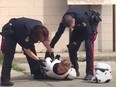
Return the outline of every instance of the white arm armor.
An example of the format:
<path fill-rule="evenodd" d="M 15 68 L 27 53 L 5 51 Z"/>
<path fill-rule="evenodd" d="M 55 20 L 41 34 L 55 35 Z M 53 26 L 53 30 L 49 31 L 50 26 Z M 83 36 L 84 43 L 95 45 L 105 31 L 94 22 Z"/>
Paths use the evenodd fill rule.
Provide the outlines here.
<path fill-rule="evenodd" d="M 52 59 L 49 57 L 48 57 L 45 59 L 45 63 L 44 63 L 46 67 L 45 68 L 47 71 L 50 67 L 52 62 Z"/>

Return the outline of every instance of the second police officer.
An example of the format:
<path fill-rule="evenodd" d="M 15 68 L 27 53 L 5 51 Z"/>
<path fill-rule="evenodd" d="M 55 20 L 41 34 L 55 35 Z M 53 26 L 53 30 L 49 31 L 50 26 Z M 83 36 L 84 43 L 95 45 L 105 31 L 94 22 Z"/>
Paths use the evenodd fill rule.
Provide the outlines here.
<path fill-rule="evenodd" d="M 80 75 L 79 70 L 78 60 L 77 53 L 82 42 L 85 41 L 86 58 L 86 75 L 84 79 L 86 80 L 90 80 L 92 78 L 94 71 L 93 73 L 94 63 L 94 42 L 96 38 L 97 32 L 97 28 L 98 24 L 101 20 L 99 16 L 100 16 L 99 13 L 96 12 L 92 10 L 87 9 L 80 7 L 70 7 L 67 11 L 62 18 L 62 20 L 60 24 L 59 25 L 58 30 L 52 40 L 50 44 L 53 49 L 55 45 L 58 41 L 65 30 L 66 27 L 73 30 L 71 31 L 73 32 L 71 32 L 69 44 L 66 46 L 68 47 L 69 55 L 71 61 L 74 68 L 76 69 L 77 75 L 78 76 Z"/>

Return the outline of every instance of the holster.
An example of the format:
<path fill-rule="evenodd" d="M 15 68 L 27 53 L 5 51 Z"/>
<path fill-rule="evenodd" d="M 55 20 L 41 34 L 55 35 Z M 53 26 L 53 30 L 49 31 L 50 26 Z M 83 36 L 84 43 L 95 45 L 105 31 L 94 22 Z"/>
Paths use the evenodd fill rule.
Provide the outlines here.
<path fill-rule="evenodd" d="M 95 22 L 99 22 L 102 21 L 100 17 L 100 14 L 99 13 L 92 10 L 90 10 L 92 14 L 91 19 L 91 23 Z"/>
<path fill-rule="evenodd" d="M 2 33 L 1 31 L 0 34 L 3 36 L 1 37 L 6 37 L 13 34 L 14 32 L 12 29 L 12 24 L 10 23 L 8 23 L 4 25 L 2 29 Z"/>

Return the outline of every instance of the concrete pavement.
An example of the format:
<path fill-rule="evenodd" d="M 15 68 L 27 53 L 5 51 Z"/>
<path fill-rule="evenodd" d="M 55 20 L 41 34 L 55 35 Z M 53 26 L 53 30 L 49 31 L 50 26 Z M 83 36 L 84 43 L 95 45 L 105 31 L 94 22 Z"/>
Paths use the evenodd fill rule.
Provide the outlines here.
<path fill-rule="evenodd" d="M 108 61 L 110 62 L 106 61 L 101 61 L 109 64 L 110 64 L 112 68 L 112 72 L 113 78 L 110 83 L 99 84 L 95 83 L 91 83 L 88 81 L 84 81 L 83 79 L 85 75 L 85 62 L 79 62 L 80 68 L 80 73 L 81 73 L 80 77 L 78 77 L 75 79 L 71 81 L 65 81 L 61 80 L 63 81 L 53 80 L 39 80 L 37 81 L 32 79 L 32 77 L 29 73 L 29 71 L 30 73 L 29 68 L 27 63 L 18 63 L 18 65 L 26 69 L 27 70 L 23 72 L 19 72 L 12 70 L 11 74 L 11 78 L 14 83 L 14 86 L 11 87 L 115 87 L 116 85 L 116 77 L 115 79 L 116 75 L 115 73 L 116 71 L 116 62 L 114 61 Z M 97 62 L 99 61 L 95 61 L 95 65 Z"/>
<path fill-rule="evenodd" d="M 79 60 L 80 71 L 81 75 L 75 79 L 71 81 L 66 81 L 50 80 L 39 80 L 37 81 L 32 79 L 32 77 L 29 72 L 30 72 L 28 64 L 27 65 L 26 60 L 23 60 L 23 62 L 22 59 L 26 59 L 27 58 L 23 58 L 26 56 L 21 56 L 21 54 L 17 54 L 15 55 L 16 59 L 15 57 L 16 60 L 13 62 L 17 62 L 18 65 L 23 68 L 25 68 L 25 71 L 23 72 L 19 72 L 12 70 L 11 74 L 11 78 L 14 83 L 14 86 L 11 87 L 115 87 L 116 85 L 116 77 L 115 79 L 116 75 L 115 73 L 116 71 L 116 61 L 113 61 L 116 59 L 115 55 L 116 53 L 109 53 L 109 56 L 108 53 L 102 53 L 100 54 L 99 55 L 99 56 L 103 56 L 104 57 L 101 57 L 100 61 L 95 61 L 95 64 L 99 62 L 103 62 L 107 63 L 111 65 L 113 78 L 110 83 L 100 84 L 95 83 L 91 83 L 87 81 L 84 81 L 83 79 L 85 75 L 85 70 L 86 64 L 84 60 L 84 62 L 80 61 Z M 66 54 L 61 53 L 64 58 L 67 58 L 68 56 L 67 52 Z M 107 58 L 108 61 L 104 61 L 105 59 L 103 58 L 106 58 L 105 56 L 107 56 Z M 17 59 L 17 58 L 21 58 L 21 60 L 20 62 L 19 60 L 18 62 Z M 40 54 L 41 57 L 45 55 L 44 54 Z M 83 53 L 81 54 L 84 58 L 84 54 Z M 1 70 L 1 64 L 0 66 L 0 72 Z M 110 59 L 114 59 L 112 60 L 110 62 Z M 81 56 L 79 57 L 82 58 Z M 21 62 L 22 61 L 22 62 L 21 64 Z"/>

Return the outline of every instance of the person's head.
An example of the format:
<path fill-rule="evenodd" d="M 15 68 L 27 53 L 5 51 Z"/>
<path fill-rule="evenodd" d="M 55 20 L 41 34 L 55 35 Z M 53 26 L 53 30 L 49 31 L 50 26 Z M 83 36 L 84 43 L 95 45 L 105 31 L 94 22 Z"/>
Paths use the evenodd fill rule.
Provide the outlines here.
<path fill-rule="evenodd" d="M 71 67 L 71 62 L 69 60 L 65 59 L 63 60 L 62 60 L 58 66 L 57 71 L 57 73 L 62 74 L 66 73 Z"/>
<path fill-rule="evenodd" d="M 63 19 L 63 23 L 66 27 L 71 28 L 73 28 L 75 26 L 76 22 L 76 21 L 72 16 L 68 14 L 69 15 L 64 15 Z"/>
<path fill-rule="evenodd" d="M 49 32 L 45 26 L 41 25 L 36 25 L 31 31 L 31 38 L 35 41 L 33 42 L 38 42 L 38 41 L 42 42 L 46 40 L 50 40 L 48 39 L 49 37 Z"/>

